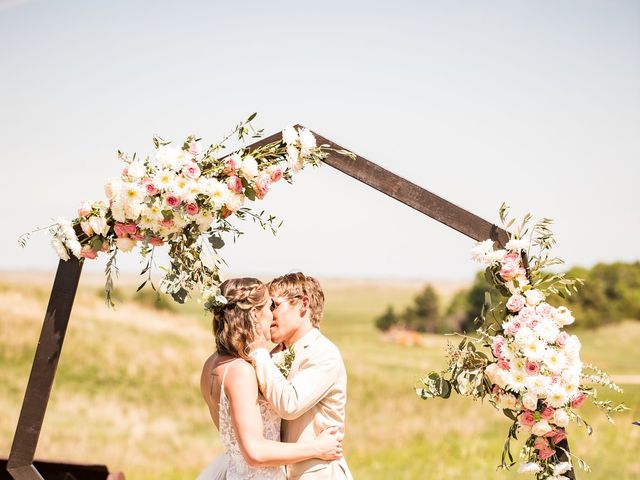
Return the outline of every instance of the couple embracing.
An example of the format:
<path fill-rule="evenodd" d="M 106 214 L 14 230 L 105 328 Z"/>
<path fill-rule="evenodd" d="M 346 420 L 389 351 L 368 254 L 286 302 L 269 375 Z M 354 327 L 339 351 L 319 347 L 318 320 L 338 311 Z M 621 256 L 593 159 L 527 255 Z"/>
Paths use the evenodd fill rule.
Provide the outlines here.
<path fill-rule="evenodd" d="M 274 480 L 294 479 L 307 480 L 351 480 L 352 476 L 342 455 L 342 440 L 344 432 L 347 376 L 338 348 L 320 333 L 319 328 L 324 306 L 324 295 L 318 281 L 301 273 L 293 273 L 276 278 L 266 285 L 254 278 L 231 279 L 222 284 L 221 290 L 228 303 L 215 309 L 213 324 L 217 352 L 204 363 L 201 380 L 202 394 L 220 434 L 225 451 L 200 474 L 198 480 L 243 480 L 247 479 Z M 277 344 L 276 348 L 269 352 L 271 344 Z"/>

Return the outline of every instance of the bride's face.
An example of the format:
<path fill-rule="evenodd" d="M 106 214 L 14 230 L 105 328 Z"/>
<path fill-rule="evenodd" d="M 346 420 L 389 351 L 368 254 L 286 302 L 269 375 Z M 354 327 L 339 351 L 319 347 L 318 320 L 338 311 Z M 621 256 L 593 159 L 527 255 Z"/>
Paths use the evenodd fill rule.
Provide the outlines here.
<path fill-rule="evenodd" d="M 267 339 L 271 339 L 270 330 L 273 319 L 271 308 L 271 302 L 269 302 L 261 308 L 255 310 L 256 314 L 256 322 L 261 331 L 262 335 Z"/>

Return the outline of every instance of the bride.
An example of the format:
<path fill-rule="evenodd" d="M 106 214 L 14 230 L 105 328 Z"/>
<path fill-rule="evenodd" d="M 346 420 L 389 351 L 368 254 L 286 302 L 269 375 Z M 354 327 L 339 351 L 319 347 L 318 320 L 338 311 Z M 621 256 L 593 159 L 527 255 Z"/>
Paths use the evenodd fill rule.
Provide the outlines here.
<path fill-rule="evenodd" d="M 326 429 L 316 440 L 306 443 L 280 443 L 280 418 L 259 392 L 256 377 L 248 353 L 250 344 L 261 337 L 270 338 L 270 326 L 272 322 L 271 299 L 266 285 L 253 277 L 226 280 L 221 286 L 221 291 L 229 303 L 215 310 L 213 324 L 217 352 L 208 358 L 204 364 L 201 379 L 201 392 L 210 412 L 212 419 L 219 431 L 225 452 L 201 473 L 197 480 L 225 479 L 230 480 L 250 479 L 271 480 L 283 480 L 287 477 L 283 466 L 312 458 L 335 460 L 342 457 L 342 434 L 335 428 Z"/>

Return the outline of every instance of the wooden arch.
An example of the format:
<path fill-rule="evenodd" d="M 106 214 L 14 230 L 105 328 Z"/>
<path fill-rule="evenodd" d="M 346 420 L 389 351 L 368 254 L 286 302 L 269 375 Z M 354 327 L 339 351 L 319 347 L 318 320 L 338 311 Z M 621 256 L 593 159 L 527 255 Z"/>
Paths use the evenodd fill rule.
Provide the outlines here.
<path fill-rule="evenodd" d="M 73 256 L 68 260 L 59 262 L 36 351 L 6 469 L 15 480 L 45 480 L 34 464 L 34 457 L 68 324 L 82 269 L 82 263 Z M 330 153 L 325 163 L 477 241 L 492 239 L 497 246 L 504 246 L 508 240 L 508 233 L 501 228 L 358 155 L 354 159 L 338 154 Z M 244 147 L 249 150 L 281 140 L 283 134 L 277 133 Z M 313 132 L 319 144 L 326 145 L 335 150 L 346 150 L 318 133 Z"/>

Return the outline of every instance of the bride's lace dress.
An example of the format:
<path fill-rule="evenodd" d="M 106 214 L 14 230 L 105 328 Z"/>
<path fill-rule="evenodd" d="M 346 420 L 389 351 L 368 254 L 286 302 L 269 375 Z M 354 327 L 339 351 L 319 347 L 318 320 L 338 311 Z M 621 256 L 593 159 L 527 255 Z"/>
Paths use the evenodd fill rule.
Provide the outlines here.
<path fill-rule="evenodd" d="M 242 456 L 231 419 L 229 402 L 224 389 L 224 381 L 228 370 L 232 363 L 225 370 L 221 384 L 219 411 L 219 430 L 222 443 L 225 447 L 229 462 L 226 476 L 226 480 L 284 480 L 286 476 L 284 467 L 250 467 Z M 280 433 L 281 419 L 265 399 L 259 397 L 259 403 L 263 426 L 263 435 L 266 439 L 280 442 Z"/>

